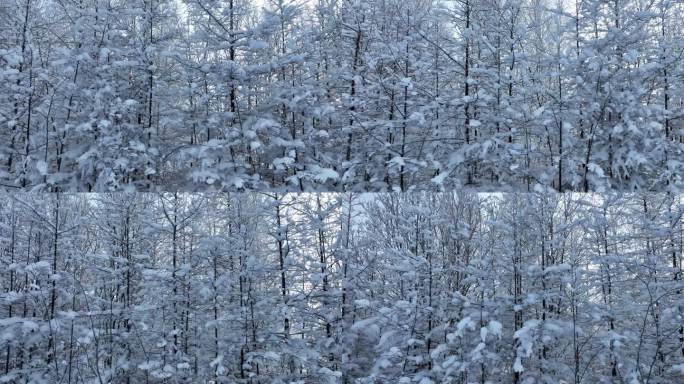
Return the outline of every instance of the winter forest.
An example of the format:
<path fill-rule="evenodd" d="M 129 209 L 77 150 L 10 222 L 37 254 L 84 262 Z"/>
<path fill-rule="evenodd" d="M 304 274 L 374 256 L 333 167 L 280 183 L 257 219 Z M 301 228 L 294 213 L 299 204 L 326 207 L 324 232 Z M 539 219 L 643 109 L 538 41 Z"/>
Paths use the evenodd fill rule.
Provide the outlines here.
<path fill-rule="evenodd" d="M 684 111 L 684 0 L 0 0 L 0 384 L 673 384 L 684 383 Z"/>
<path fill-rule="evenodd" d="M 682 198 L 669 195 L 521 194 L 475 194 L 462 192 L 438 194 L 141 194 L 6 194 L 0 212 L 1 286 L 6 288 L 0 308 L 0 382 L 24 383 L 451 383 L 681 383 L 684 379 L 684 300 Z"/>
<path fill-rule="evenodd" d="M 3 187 L 48 191 L 376 191 L 451 190 L 462 187 L 484 191 L 680 191 L 684 185 L 684 63 L 684 0 L 33 0 L 1 0 L 0 7 L 0 182 Z"/>

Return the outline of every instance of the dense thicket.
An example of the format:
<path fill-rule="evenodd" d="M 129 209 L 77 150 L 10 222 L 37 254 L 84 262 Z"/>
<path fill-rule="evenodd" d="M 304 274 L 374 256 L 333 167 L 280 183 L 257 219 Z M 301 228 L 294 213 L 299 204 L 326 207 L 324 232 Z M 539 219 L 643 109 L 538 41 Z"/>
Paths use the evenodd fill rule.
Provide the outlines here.
<path fill-rule="evenodd" d="M 262 0 L 3 0 L 0 6 L 0 181 L 4 186 L 67 191 L 252 189 L 307 190 L 397 190 L 450 188 L 463 185 L 484 190 L 678 190 L 682 188 L 684 73 L 683 5 L 681 0 L 409 0 Z"/>
<path fill-rule="evenodd" d="M 172 383 L 213 381 L 223 383 L 678 383 L 684 381 L 684 300 L 682 200 L 671 196 L 470 195 L 456 194 L 322 195 L 274 195 L 258 194 L 218 195 L 4 195 L 0 213 L 0 383 Z"/>

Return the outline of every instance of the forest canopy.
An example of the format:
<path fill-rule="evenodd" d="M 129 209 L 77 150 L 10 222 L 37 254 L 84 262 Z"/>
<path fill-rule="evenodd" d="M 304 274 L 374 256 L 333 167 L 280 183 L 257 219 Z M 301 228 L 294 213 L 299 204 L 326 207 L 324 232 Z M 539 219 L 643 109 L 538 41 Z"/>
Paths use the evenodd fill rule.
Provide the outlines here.
<path fill-rule="evenodd" d="M 372 191 L 447 190 L 461 186 L 484 191 L 681 191 L 683 184 L 684 47 L 681 0 L 413 0 L 262 0 L 3 0 L 0 6 L 0 181 L 3 187 L 56 191 L 260 190 L 287 191 Z"/>
<path fill-rule="evenodd" d="M 590 384 L 684 384 L 684 0 L 0 0 L 0 383 L 121 384 L 377 384 Z"/>
<path fill-rule="evenodd" d="M 684 295 L 682 198 L 669 195 L 570 195 L 437 193 L 393 194 L 131 194 L 40 195 L 15 193 L 1 196 L 8 203 L 0 206 L 0 382 L 42 383 L 177 383 L 192 382 L 241 383 L 588 383 L 607 382 L 680 384 L 684 379 Z"/>

